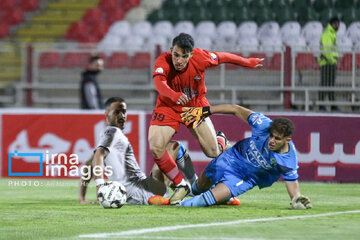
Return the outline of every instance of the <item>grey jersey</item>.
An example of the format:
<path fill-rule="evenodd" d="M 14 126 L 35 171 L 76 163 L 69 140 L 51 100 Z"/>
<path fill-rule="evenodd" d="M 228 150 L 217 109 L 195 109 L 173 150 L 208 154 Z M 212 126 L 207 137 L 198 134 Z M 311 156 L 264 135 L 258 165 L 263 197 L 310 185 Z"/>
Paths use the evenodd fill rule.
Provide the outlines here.
<path fill-rule="evenodd" d="M 113 173 L 111 176 L 107 176 L 110 181 L 118 181 L 124 185 L 127 191 L 128 203 L 137 204 L 147 204 L 147 199 L 154 195 L 163 195 L 166 191 L 165 185 L 159 181 L 153 182 L 154 179 L 149 179 L 141 170 L 137 162 L 132 148 L 128 139 L 119 128 L 111 126 L 107 126 L 104 131 L 97 146 L 97 148 L 101 147 L 106 149 L 110 152 L 104 161 L 105 166 L 111 166 Z M 161 188 L 157 190 L 157 186 L 151 186 L 153 185 L 157 185 Z"/>

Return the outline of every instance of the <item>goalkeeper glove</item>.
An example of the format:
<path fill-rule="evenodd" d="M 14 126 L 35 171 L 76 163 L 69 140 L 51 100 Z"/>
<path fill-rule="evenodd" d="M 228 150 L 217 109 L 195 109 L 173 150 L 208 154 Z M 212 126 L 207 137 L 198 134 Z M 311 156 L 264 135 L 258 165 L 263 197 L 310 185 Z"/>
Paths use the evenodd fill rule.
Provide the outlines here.
<path fill-rule="evenodd" d="M 181 113 L 181 117 L 186 126 L 189 126 L 192 122 L 193 124 L 193 128 L 195 128 L 207 117 L 211 115 L 210 108 L 210 106 L 205 106 L 207 107 L 187 107 L 183 108 L 184 113 Z"/>
<path fill-rule="evenodd" d="M 294 209 L 299 210 L 308 209 L 312 208 L 312 206 L 310 198 L 301 194 L 298 192 L 292 199 L 290 203 L 290 204 L 293 210 Z"/>

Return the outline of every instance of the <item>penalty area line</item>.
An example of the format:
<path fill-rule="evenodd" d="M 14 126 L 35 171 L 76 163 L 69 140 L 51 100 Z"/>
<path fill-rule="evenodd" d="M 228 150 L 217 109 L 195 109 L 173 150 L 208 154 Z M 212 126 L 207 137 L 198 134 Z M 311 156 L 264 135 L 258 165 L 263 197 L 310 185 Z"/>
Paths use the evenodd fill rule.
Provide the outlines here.
<path fill-rule="evenodd" d="M 219 226 L 224 226 L 237 224 L 244 223 L 263 222 L 267 222 L 283 220 L 304 219 L 308 218 L 325 217 L 329 216 L 349 214 L 360 213 L 360 210 L 351 210 L 353 211 L 330 212 L 321 214 L 305 215 L 292 216 L 280 217 L 275 217 L 252 219 L 243 219 L 232 221 L 223 222 L 205 223 L 201 224 L 181 225 L 170 226 L 151 228 L 138 229 L 118 232 L 114 233 L 108 233 L 86 234 L 82 234 L 77 237 L 80 238 L 108 238 L 125 236 L 134 235 L 139 235 L 147 233 L 155 233 L 159 232 L 172 231 L 181 229 L 194 228 L 208 227 Z"/>

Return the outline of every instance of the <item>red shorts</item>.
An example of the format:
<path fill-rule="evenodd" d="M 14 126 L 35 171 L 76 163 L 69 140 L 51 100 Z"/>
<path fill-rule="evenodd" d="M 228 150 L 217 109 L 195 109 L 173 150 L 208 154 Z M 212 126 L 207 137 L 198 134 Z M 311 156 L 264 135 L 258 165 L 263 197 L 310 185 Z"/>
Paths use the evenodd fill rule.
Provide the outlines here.
<path fill-rule="evenodd" d="M 171 127 L 177 132 L 180 125 L 184 123 L 182 122 L 180 114 L 182 113 L 181 111 L 181 107 L 177 106 L 175 109 L 171 107 L 165 106 L 158 106 L 153 110 L 152 117 L 150 123 L 150 125 L 169 126 Z M 210 106 L 210 105 L 205 97 L 203 100 L 198 102 L 199 103 L 195 106 L 198 107 Z M 192 125 L 187 126 L 191 128 Z"/>
<path fill-rule="evenodd" d="M 175 112 L 172 108 L 168 107 L 158 107 L 153 110 L 151 121 L 150 120 L 150 125 L 168 126 L 172 127 L 177 133 L 179 127 L 182 122 L 179 112 Z"/>

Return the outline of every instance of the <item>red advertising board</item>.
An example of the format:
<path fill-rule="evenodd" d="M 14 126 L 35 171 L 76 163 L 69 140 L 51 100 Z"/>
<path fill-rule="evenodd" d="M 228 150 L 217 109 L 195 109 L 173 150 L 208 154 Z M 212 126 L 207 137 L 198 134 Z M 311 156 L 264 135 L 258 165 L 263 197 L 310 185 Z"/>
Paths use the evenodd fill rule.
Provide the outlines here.
<path fill-rule="evenodd" d="M 40 113 L 28 114 L 7 114 L 5 113 L 1 115 L 1 176 L 6 177 L 27 177 L 31 176 L 42 177 L 76 177 L 75 170 L 80 169 L 73 166 L 79 166 L 90 157 L 96 145 L 102 131 L 105 126 L 105 118 L 103 113 L 95 114 L 74 114 L 62 113 L 44 114 Z M 127 136 L 132 144 L 137 159 L 139 159 L 139 114 L 130 114 L 128 117 L 128 122 L 124 132 Z M 57 165 L 63 165 L 67 169 L 55 167 Z"/>
<path fill-rule="evenodd" d="M 15 113 L 3 111 L 0 115 L 1 119 L 1 160 L 1 177 L 7 177 L 11 176 L 22 177 L 16 173 L 26 173 L 21 176 L 52 177 L 68 177 L 62 171 L 46 173 L 46 167 L 61 164 L 65 165 L 68 169 L 72 166 L 77 166 L 88 159 L 96 145 L 99 135 L 105 124 L 105 119 L 102 112 L 95 113 L 86 113 L 78 111 L 68 112 L 51 111 L 33 112 L 27 110 L 23 112 L 19 111 Z M 281 116 L 290 118 L 294 123 L 296 128 L 293 137 L 298 154 L 300 180 L 317 181 L 360 182 L 360 116 L 355 115 L 293 114 L 285 114 L 281 115 L 269 114 L 268 116 L 272 118 Z M 124 131 L 133 146 L 136 157 L 142 167 L 148 174 L 153 164 L 153 159 L 148 147 L 146 134 L 149 126 L 150 114 L 139 111 L 128 114 L 128 122 Z M 234 116 L 224 115 L 216 115 L 211 117 L 216 129 L 224 132 L 230 141 L 234 143 L 251 134 L 249 126 Z M 211 159 L 207 158 L 203 153 L 197 141 L 183 125 L 173 139 L 180 140 L 186 146 L 194 163 L 195 168 L 198 174 L 202 171 Z M 56 156 L 52 162 L 52 154 L 65 154 L 67 159 L 63 156 Z M 42 155 L 42 169 L 41 170 L 38 152 Z M 72 154 L 77 154 L 78 162 L 71 158 Z M 43 175 L 39 175 L 42 170 Z"/>

